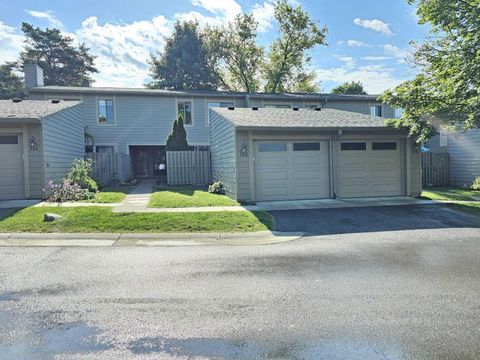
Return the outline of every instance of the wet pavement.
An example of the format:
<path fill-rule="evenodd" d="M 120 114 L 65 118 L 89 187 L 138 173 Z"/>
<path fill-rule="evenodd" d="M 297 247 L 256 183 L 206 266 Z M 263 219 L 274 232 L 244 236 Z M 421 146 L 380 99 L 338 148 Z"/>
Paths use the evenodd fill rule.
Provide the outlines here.
<path fill-rule="evenodd" d="M 445 211 L 444 218 L 428 221 L 428 228 L 411 228 L 392 232 L 363 230 L 356 233 L 306 237 L 297 241 L 274 245 L 231 247 L 208 246 L 145 248 L 141 247 L 63 248 L 0 248 L 0 359 L 341 359 L 480 359 L 480 231 L 475 226 L 457 222 L 459 214 Z M 319 214 L 309 213 L 319 222 L 323 221 Z"/>

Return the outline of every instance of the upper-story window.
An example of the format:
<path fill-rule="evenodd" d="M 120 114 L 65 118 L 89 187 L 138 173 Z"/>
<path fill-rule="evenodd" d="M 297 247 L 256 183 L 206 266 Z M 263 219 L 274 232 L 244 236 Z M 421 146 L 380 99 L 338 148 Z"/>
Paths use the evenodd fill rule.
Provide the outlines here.
<path fill-rule="evenodd" d="M 382 106 L 380 105 L 374 105 L 370 106 L 370 113 L 373 117 L 374 116 L 382 117 Z"/>
<path fill-rule="evenodd" d="M 182 114 L 185 125 L 192 125 L 192 101 L 178 100 L 177 105 L 177 113 L 178 115 Z"/>
<path fill-rule="evenodd" d="M 113 99 L 99 99 L 98 102 L 98 123 L 108 125 L 115 124 L 114 103 Z"/>
<path fill-rule="evenodd" d="M 290 104 L 265 104 L 264 107 L 267 108 L 279 108 L 277 109 L 284 108 L 289 108 L 291 107 Z"/>
<path fill-rule="evenodd" d="M 207 124 L 211 123 L 210 122 L 209 115 L 209 109 L 215 107 L 219 107 L 224 108 L 233 107 L 235 103 L 231 102 L 207 102 Z"/>

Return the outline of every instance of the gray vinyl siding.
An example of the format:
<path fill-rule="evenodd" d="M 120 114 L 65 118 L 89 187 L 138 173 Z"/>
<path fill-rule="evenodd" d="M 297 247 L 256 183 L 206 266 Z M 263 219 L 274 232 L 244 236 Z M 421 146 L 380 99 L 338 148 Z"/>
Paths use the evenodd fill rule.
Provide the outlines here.
<path fill-rule="evenodd" d="M 45 183 L 51 180 L 58 182 L 67 174 L 74 160 L 83 158 L 85 148 L 83 115 L 82 106 L 78 105 L 47 117 L 42 120 L 43 147 L 45 168 L 44 169 Z"/>
<path fill-rule="evenodd" d="M 447 151 L 447 148 L 442 146 L 440 146 L 440 137 L 441 136 L 437 135 L 429 139 L 425 145 L 429 148 L 429 151 L 434 152 L 442 152 Z"/>
<path fill-rule="evenodd" d="M 480 176 L 480 129 L 476 129 L 461 133 L 448 134 L 449 170 L 450 168 L 449 178 L 450 184 L 456 186 L 470 186 L 474 179 Z"/>
<path fill-rule="evenodd" d="M 336 100 L 329 100 L 325 105 L 326 108 L 330 108 L 340 110 L 356 112 L 365 114 L 370 115 L 370 106 L 377 105 L 382 105 L 382 117 L 387 118 L 395 118 L 395 112 L 393 108 L 389 105 L 375 102 L 361 101 Z"/>
<path fill-rule="evenodd" d="M 248 201 L 251 199 L 250 182 L 249 156 L 241 156 L 237 155 L 237 199 L 244 201 Z M 254 150 L 249 148 L 249 142 L 248 133 L 244 131 L 237 131 L 236 138 L 236 154 L 240 154 L 243 147 L 246 146 L 249 152 Z"/>
<path fill-rule="evenodd" d="M 421 195 L 422 189 L 422 173 L 421 156 L 421 152 L 415 146 L 415 140 L 412 137 L 410 145 L 410 177 L 411 183 L 409 196 L 417 197 Z"/>
<path fill-rule="evenodd" d="M 32 124 L 28 126 L 28 137 L 31 139 L 33 136 L 37 145 L 37 150 L 29 149 L 28 160 L 29 158 L 29 169 L 30 191 L 30 198 L 42 198 L 45 185 L 43 181 L 43 163 L 42 154 L 43 148 L 42 129 L 40 124 Z"/>
<path fill-rule="evenodd" d="M 214 181 L 223 181 L 227 195 L 233 198 L 237 198 L 236 158 L 235 129 L 233 125 L 222 118 L 217 114 L 210 115 L 211 124 L 210 129 L 210 139 L 212 179 Z"/>

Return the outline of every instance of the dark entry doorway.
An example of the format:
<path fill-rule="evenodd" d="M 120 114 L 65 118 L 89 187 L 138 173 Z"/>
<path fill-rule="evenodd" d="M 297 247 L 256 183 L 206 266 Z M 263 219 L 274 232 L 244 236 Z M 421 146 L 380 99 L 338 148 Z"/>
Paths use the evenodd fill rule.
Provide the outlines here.
<path fill-rule="evenodd" d="M 166 153 L 165 146 L 130 146 L 129 150 L 132 161 L 132 170 L 135 177 L 141 177 L 145 178 L 152 177 L 159 178 L 166 182 L 167 173 L 166 164 Z"/>

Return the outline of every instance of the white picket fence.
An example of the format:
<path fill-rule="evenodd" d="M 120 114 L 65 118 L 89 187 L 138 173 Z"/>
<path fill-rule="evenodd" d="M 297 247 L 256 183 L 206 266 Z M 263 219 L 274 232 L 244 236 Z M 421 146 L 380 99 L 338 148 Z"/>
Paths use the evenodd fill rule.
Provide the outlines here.
<path fill-rule="evenodd" d="M 167 159 L 167 181 L 168 185 L 206 185 L 211 183 L 211 176 L 210 151 L 166 151 Z"/>

